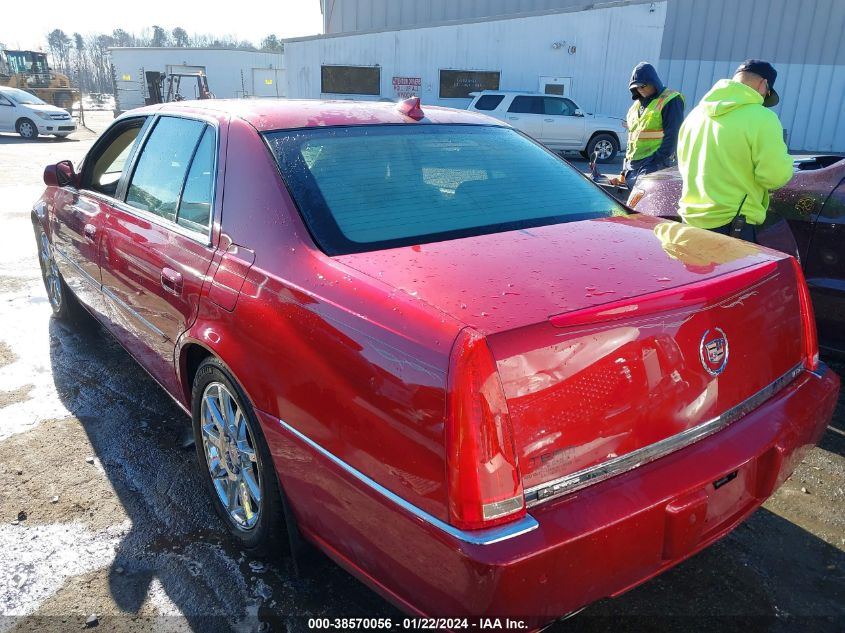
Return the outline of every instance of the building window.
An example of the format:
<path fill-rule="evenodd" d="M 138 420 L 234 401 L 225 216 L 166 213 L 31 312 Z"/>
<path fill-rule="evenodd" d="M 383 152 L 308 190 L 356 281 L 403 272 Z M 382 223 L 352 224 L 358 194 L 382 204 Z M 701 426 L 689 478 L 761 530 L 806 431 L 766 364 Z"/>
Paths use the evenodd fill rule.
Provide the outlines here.
<path fill-rule="evenodd" d="M 321 92 L 325 94 L 347 94 L 380 95 L 380 67 L 362 66 L 329 66 L 323 65 L 321 69 Z"/>
<path fill-rule="evenodd" d="M 486 90 L 499 90 L 500 72 L 494 71 L 440 70 L 440 98 L 471 98 L 470 93 Z"/>

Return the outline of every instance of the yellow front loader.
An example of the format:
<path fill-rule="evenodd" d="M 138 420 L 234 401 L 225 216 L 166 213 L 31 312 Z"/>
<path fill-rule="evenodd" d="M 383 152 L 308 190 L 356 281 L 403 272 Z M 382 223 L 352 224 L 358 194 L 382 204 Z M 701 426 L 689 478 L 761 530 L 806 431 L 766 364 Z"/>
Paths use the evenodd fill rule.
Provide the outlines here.
<path fill-rule="evenodd" d="M 0 50 L 0 86 L 13 87 L 28 91 L 46 102 L 71 112 L 74 102 L 80 99 L 80 92 L 73 88 L 67 76 L 53 71 L 48 66 L 46 54 L 41 52 L 21 50 Z"/>

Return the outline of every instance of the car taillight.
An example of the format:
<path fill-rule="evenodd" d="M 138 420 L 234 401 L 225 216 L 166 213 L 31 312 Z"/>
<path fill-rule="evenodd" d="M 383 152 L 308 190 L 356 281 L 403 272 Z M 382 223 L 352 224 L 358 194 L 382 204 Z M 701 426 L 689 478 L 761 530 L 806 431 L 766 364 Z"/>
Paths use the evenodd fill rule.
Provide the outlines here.
<path fill-rule="evenodd" d="M 796 258 L 792 258 L 792 262 L 798 287 L 803 326 L 803 344 L 806 368 L 812 371 L 818 368 L 819 362 L 819 357 L 818 342 L 813 309 L 808 287 L 799 262 Z"/>
<path fill-rule="evenodd" d="M 493 358 L 485 338 L 471 328 L 465 328 L 459 335 L 453 347 L 450 362 L 445 427 L 450 523 L 462 529 L 476 529 L 489 527 L 520 518 L 525 515 L 525 502 L 506 399 Z"/>

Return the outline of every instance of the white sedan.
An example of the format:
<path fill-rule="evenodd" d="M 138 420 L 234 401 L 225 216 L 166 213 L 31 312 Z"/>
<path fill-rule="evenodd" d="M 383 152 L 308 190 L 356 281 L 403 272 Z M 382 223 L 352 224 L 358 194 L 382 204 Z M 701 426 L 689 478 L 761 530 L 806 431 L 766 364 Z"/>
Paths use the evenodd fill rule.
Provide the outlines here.
<path fill-rule="evenodd" d="M 65 137 L 76 130 L 76 125 L 70 114 L 65 110 L 49 104 L 32 94 L 21 89 L 5 87 L 0 87 L 0 132 L 16 132 L 26 139 L 35 139 L 39 134 Z"/>

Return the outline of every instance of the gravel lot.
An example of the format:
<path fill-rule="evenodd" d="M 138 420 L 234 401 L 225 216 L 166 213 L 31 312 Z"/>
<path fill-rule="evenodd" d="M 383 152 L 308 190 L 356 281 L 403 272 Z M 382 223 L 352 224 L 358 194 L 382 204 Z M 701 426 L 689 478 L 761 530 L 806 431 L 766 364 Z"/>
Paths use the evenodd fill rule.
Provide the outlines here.
<path fill-rule="evenodd" d="M 193 449 L 184 447 L 190 424 L 183 414 L 107 333 L 94 323 L 74 332 L 52 319 L 40 275 L 29 219 L 31 205 L 39 194 L 43 165 L 67 158 L 79 161 L 111 116 L 94 112 L 85 114 L 92 131 L 82 130 L 63 141 L 44 138 L 31 142 L 0 133 L 0 214 L 4 245 L 0 254 L 0 550 L 0 631 L 64 631 L 85 628 L 87 619 L 95 614 L 99 631 L 191 631 L 307 630 L 307 616 L 402 617 L 394 608 L 318 554 L 301 578 L 284 555 L 269 563 L 250 560 L 227 539 L 200 485 Z M 845 398 L 841 398 L 836 417 L 821 443 L 763 509 L 722 541 L 663 575 L 617 599 L 602 601 L 553 629 L 563 631 L 645 630 L 650 631 L 845 631 Z M 841 374 L 845 364 L 831 362 Z"/>

